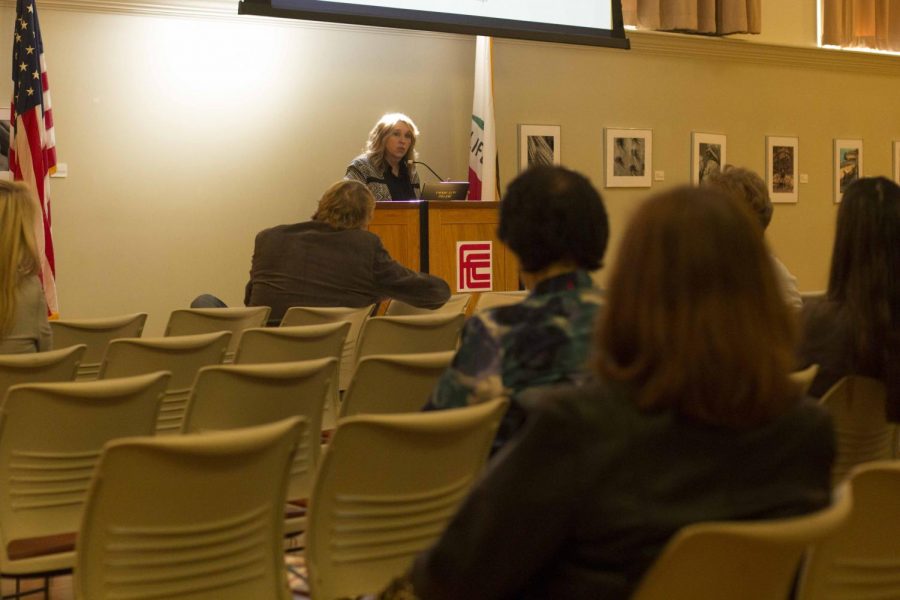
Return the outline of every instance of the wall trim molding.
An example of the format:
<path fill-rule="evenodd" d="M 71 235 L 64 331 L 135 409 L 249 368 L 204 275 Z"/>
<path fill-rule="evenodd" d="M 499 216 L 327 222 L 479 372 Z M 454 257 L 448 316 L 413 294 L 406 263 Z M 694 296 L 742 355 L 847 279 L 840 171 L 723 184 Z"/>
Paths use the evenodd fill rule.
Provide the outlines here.
<path fill-rule="evenodd" d="M 814 47 L 805 47 L 769 44 L 735 39 L 634 30 L 625 32 L 631 43 L 630 53 L 708 61 L 752 63 L 775 67 L 789 67 L 884 75 L 900 75 L 900 56 L 872 53 L 854 52 Z M 239 16 L 237 12 L 238 0 L 39 0 L 40 10 L 57 10 L 73 12 L 145 15 L 245 21 L 251 19 L 309 28 L 346 30 L 350 28 L 357 29 L 364 26 L 312 22 L 251 16 Z M 454 34 L 402 31 L 406 35 L 423 35 L 456 38 L 467 37 Z M 567 46 L 594 52 L 621 52 L 616 50 L 589 47 Z M 520 40 L 502 40 L 512 45 L 543 43 Z M 15 7 L 15 0 L 0 0 L 0 6 Z M 371 31 L 388 31 L 381 28 L 363 27 Z"/>

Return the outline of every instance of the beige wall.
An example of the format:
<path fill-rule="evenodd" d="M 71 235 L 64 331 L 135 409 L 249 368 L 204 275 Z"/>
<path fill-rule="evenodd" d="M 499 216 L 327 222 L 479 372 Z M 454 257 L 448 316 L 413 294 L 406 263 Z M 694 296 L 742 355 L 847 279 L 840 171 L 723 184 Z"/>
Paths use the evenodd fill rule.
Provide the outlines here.
<path fill-rule="evenodd" d="M 215 292 L 234 305 L 241 301 L 255 233 L 265 226 L 307 218 L 322 188 L 342 176 L 346 163 L 359 151 L 374 120 L 388 109 L 409 112 L 421 127 L 420 156 L 446 176 L 465 177 L 475 43 L 471 37 L 277 21 L 69 10 L 78 3 L 57 1 L 39 4 L 50 73 L 60 160 L 68 164 L 69 178 L 51 181 L 62 317 L 88 317 L 142 310 L 150 313 L 147 334 L 160 334 L 169 311 L 186 305 L 199 291 Z M 831 140 L 835 137 L 862 137 L 865 141 L 865 174 L 889 173 L 891 138 L 900 139 L 900 115 L 895 107 L 900 84 L 900 62 L 882 57 L 835 58 L 828 51 L 635 33 L 631 52 L 504 40 L 495 43 L 495 95 L 501 180 L 505 184 L 516 172 L 517 123 L 562 125 L 562 161 L 602 185 L 603 127 L 640 127 L 654 130 L 654 169 L 665 171 L 666 181 L 654 184 L 653 191 L 688 181 L 691 130 L 728 134 L 728 161 L 763 170 L 765 134 L 800 136 L 800 169 L 811 181 L 801 187 L 799 205 L 777 207 L 769 235 L 774 250 L 800 279 L 801 290 L 824 287 L 833 231 Z M 768 0 L 764 14 L 772 45 L 813 46 L 816 20 L 804 2 Z M 649 190 L 602 190 L 610 210 L 614 245 L 633 210 Z M 10 33 L 0 30 L 0 65 L 9 64 Z M 0 24 L 13 22 L 9 1 L 0 4 Z M 9 97 L 9 83 L 1 81 L 0 96 Z M 772 19 L 778 9 L 787 20 Z"/>

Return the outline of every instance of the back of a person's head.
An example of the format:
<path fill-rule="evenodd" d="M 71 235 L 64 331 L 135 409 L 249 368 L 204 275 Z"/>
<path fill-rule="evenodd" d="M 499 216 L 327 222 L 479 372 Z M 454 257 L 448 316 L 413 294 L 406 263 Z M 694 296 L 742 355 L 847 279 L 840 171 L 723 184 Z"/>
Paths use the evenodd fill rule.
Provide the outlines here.
<path fill-rule="evenodd" d="M 581 269 L 595 270 L 601 267 L 609 236 L 608 217 L 600 195 L 587 178 L 576 172 L 561 167 L 542 166 L 528 169 L 511 182 L 500 206 L 499 238 L 516 254 L 525 272 L 538 272 L 556 262 L 569 261 Z"/>
<path fill-rule="evenodd" d="M 636 402 L 643 410 L 673 409 L 677 413 L 705 423 L 739 428 L 755 426 L 772 420 L 795 404 L 799 395 L 788 375 L 794 363 L 795 322 L 782 298 L 766 246 L 747 206 L 729 196 L 708 187 L 695 188 L 681 187 L 654 196 L 639 208 L 626 230 L 609 282 L 606 306 L 598 325 L 596 367 L 608 379 L 627 383 L 637 391 Z"/>
<path fill-rule="evenodd" d="M 838 213 L 828 290 L 828 297 L 849 314 L 856 341 L 857 360 L 876 368 L 881 367 L 882 351 L 888 332 L 895 332 L 900 324 L 900 225 L 900 186 L 884 177 L 862 179 L 852 184 L 844 193 Z"/>
<path fill-rule="evenodd" d="M 22 276 L 36 274 L 39 270 L 39 261 L 34 233 L 36 221 L 36 209 L 29 189 L 23 183 L 0 180 L 0 337 L 9 330 L 14 313 L 16 289 Z"/>
<path fill-rule="evenodd" d="M 375 199 L 366 185 L 360 182 L 352 180 L 342 180 L 331 185 L 323 194 L 319 201 L 316 213 L 312 216 L 313 220 L 325 223 L 338 230 L 357 229 L 363 228 L 370 222 L 373 215 L 375 204 Z"/>
<path fill-rule="evenodd" d="M 767 228 L 771 220 L 773 212 L 773 207 L 765 181 L 756 173 L 750 170 L 728 164 L 720 171 L 714 171 L 706 176 L 702 185 L 716 189 L 748 205 L 757 218 L 763 229 Z"/>

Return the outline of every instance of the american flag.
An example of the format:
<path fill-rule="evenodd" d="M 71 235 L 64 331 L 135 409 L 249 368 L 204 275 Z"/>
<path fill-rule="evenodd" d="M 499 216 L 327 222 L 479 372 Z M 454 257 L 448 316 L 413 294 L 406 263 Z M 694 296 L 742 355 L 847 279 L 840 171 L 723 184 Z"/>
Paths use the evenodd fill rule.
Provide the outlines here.
<path fill-rule="evenodd" d="M 47 74 L 35 0 L 17 0 L 12 67 L 13 93 L 11 108 L 11 129 L 9 163 L 14 179 L 24 181 L 34 192 L 35 199 L 40 205 L 41 223 L 35 223 L 36 238 L 41 256 L 42 270 L 41 275 L 49 312 L 52 317 L 58 315 L 58 304 L 55 281 L 55 266 L 51 228 L 50 200 L 48 192 L 49 175 L 56 171 L 55 140 Z"/>

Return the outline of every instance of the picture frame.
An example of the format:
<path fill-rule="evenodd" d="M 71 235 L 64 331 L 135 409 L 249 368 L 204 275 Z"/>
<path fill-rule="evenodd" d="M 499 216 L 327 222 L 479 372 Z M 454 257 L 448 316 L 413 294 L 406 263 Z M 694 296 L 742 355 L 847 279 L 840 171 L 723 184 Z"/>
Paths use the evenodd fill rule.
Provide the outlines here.
<path fill-rule="evenodd" d="M 799 198 L 799 137 L 766 136 L 766 181 L 768 192 L 773 203 L 797 203 Z"/>
<path fill-rule="evenodd" d="M 557 125 L 536 125 L 518 124 L 518 144 L 519 148 L 518 163 L 518 173 L 530 167 L 540 165 L 561 165 L 561 127 Z"/>
<path fill-rule="evenodd" d="M 9 168 L 9 148 L 11 133 L 11 116 L 10 107 L 0 108 L 0 179 L 5 180 L 13 180 L 12 173 Z"/>
<path fill-rule="evenodd" d="M 727 137 L 723 134 L 692 132 L 691 137 L 691 181 L 693 185 L 700 185 L 706 176 L 711 172 L 721 170 L 727 162 L 726 156 L 727 150 Z"/>
<path fill-rule="evenodd" d="M 606 128 L 604 132 L 605 140 L 605 187 L 609 188 L 630 187 L 652 187 L 652 129 L 636 129 Z"/>
<path fill-rule="evenodd" d="M 894 181 L 900 184 L 900 141 L 896 140 L 892 142 L 893 150 L 893 175 Z"/>
<path fill-rule="evenodd" d="M 846 188 L 854 182 L 863 177 L 863 139 L 834 139 L 834 203 L 839 203 Z"/>

